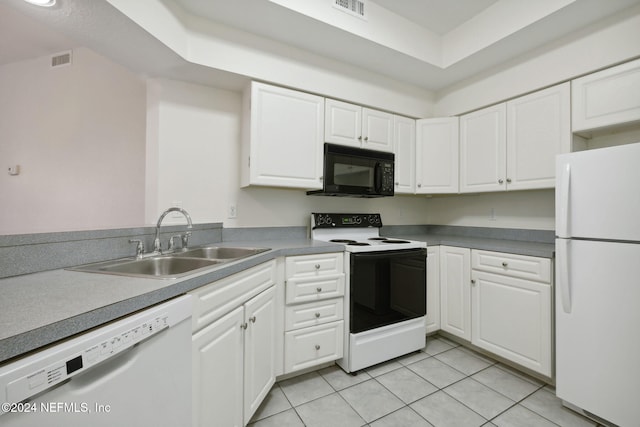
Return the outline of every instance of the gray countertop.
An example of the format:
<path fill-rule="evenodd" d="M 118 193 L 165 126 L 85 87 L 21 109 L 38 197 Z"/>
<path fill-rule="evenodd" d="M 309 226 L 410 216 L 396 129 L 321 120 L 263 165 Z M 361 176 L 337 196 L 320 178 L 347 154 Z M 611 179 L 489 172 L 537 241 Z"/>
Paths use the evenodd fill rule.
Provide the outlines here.
<path fill-rule="evenodd" d="M 302 239 L 290 240 L 215 243 L 216 246 L 267 247 L 270 251 L 219 266 L 207 271 L 175 279 L 132 278 L 124 276 L 80 272 L 60 269 L 13 277 L 0 280 L 0 363 L 55 342 L 164 301 L 248 268 L 281 256 L 332 252 L 344 250 L 344 245 Z"/>
<path fill-rule="evenodd" d="M 343 245 L 305 239 L 228 242 L 214 244 L 218 246 L 267 247 L 272 250 L 178 279 L 132 278 L 121 276 L 71 271 L 61 269 L 23 275 L 0 280 L 0 363 L 161 302 L 272 259 L 283 256 L 333 252 L 345 250 Z M 553 244 L 522 241 L 435 234 L 394 234 L 395 237 L 426 241 L 428 246 L 447 245 L 552 258 L 555 249 Z"/>
<path fill-rule="evenodd" d="M 497 239 L 478 237 L 451 235 L 429 234 L 394 234 L 393 237 L 424 241 L 430 246 L 444 245 L 501 252 L 549 258 L 554 258 L 555 244 L 549 243 L 532 242 L 516 240 Z"/>

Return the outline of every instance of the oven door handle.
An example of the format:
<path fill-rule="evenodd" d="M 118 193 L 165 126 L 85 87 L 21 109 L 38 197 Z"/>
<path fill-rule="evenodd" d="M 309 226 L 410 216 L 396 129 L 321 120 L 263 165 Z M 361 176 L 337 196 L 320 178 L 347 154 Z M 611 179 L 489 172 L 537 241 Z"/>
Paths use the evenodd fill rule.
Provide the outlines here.
<path fill-rule="evenodd" d="M 363 252 L 353 253 L 352 252 L 352 256 L 359 259 L 381 259 L 400 258 L 415 257 L 419 255 L 427 257 L 427 252 L 426 248 L 420 248 L 416 249 L 399 250 L 385 251 Z"/>

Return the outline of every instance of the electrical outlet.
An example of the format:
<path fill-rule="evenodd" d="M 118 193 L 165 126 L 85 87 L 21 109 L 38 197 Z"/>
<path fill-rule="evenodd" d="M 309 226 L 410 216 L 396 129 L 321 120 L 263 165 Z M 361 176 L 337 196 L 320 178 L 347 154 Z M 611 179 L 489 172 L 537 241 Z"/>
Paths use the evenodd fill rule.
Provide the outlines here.
<path fill-rule="evenodd" d="M 237 218 L 237 208 L 236 204 L 233 204 L 233 203 L 229 205 L 228 213 L 228 217 L 229 219 L 233 219 Z"/>

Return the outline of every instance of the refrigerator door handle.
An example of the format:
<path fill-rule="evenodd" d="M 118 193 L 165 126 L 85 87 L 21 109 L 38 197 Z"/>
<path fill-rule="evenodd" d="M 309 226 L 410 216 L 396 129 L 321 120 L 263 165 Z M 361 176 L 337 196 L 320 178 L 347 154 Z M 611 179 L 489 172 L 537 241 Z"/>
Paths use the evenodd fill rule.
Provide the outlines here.
<path fill-rule="evenodd" d="M 570 237 L 569 231 L 570 225 L 570 218 L 569 217 L 570 203 L 571 165 L 567 163 L 560 168 L 558 203 L 557 228 L 557 236 L 563 238 Z"/>
<path fill-rule="evenodd" d="M 570 314 L 572 308 L 569 261 L 570 240 L 566 239 L 557 239 L 556 244 L 558 267 L 558 278 L 561 302 L 564 313 Z"/>

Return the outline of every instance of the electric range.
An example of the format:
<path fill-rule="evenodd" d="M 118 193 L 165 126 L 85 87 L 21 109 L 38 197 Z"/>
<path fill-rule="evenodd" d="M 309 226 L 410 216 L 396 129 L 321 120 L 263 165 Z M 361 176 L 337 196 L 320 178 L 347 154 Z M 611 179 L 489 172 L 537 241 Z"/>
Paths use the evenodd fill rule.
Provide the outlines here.
<path fill-rule="evenodd" d="M 380 236 L 382 222 L 380 214 L 356 214 L 312 213 L 311 218 L 311 235 L 312 239 L 344 244 L 345 252 L 344 260 L 347 287 L 344 298 L 345 327 L 344 346 L 344 356 L 336 362 L 347 372 L 354 372 L 423 348 L 426 343 L 426 242 L 392 238 Z"/>

